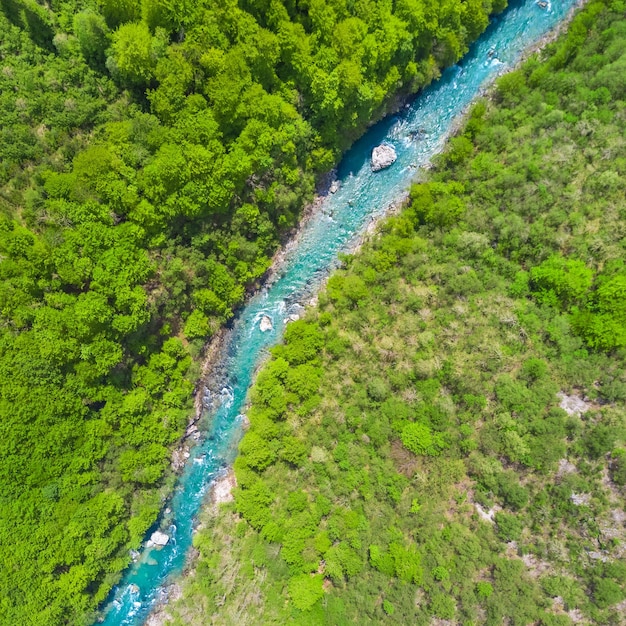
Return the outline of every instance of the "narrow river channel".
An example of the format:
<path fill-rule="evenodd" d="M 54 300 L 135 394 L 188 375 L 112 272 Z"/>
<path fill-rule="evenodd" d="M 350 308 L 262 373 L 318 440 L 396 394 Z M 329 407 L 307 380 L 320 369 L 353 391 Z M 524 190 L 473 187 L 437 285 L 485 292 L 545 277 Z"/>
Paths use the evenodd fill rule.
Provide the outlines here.
<path fill-rule="evenodd" d="M 108 626 L 142 625 L 168 582 L 181 571 L 191 544 L 195 519 L 212 482 L 233 460 L 242 430 L 242 410 L 256 367 L 269 348 L 280 340 L 288 317 L 299 311 L 299 305 L 312 295 L 335 265 L 338 253 L 348 249 L 372 222 L 403 197 L 418 169 L 424 167 L 441 148 L 459 117 L 475 97 L 497 76 L 513 66 L 524 53 L 564 19 L 577 0 L 553 0 L 549 1 L 517 0 L 502 14 L 493 20 L 488 29 L 459 64 L 446 70 L 440 79 L 418 95 L 401 113 L 387 118 L 371 128 L 345 156 L 338 169 L 339 189 L 326 197 L 302 230 L 295 245 L 289 249 L 279 274 L 271 285 L 251 299 L 238 316 L 228 339 L 222 359 L 223 383 L 215 409 L 206 417 L 203 439 L 194 449 L 161 521 L 161 527 L 171 538 L 164 548 L 145 548 L 114 590 L 105 611 L 104 623 Z M 372 173 L 370 163 L 371 148 L 383 142 L 393 144 L 399 157 L 388 170 Z M 265 315 L 271 319 L 273 329 L 262 332 L 258 326 Z"/>

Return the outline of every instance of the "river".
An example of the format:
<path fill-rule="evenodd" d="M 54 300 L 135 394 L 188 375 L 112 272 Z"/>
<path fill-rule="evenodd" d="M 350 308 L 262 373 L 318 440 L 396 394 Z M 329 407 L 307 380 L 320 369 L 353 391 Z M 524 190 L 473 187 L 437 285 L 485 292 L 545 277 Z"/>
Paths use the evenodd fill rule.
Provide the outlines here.
<path fill-rule="evenodd" d="M 299 311 L 299 305 L 312 295 L 337 262 L 337 254 L 350 248 L 372 221 L 385 214 L 393 204 L 403 198 L 417 170 L 425 166 L 442 147 L 455 124 L 471 102 L 497 76 L 516 64 L 524 52 L 536 44 L 568 15 L 577 0 L 553 0 L 541 6 L 533 0 L 518 0 L 496 18 L 459 64 L 446 70 L 439 80 L 423 91 L 398 114 L 386 118 L 371 128 L 346 154 L 338 169 L 339 189 L 326 197 L 303 227 L 294 245 L 288 249 L 278 275 L 270 285 L 251 299 L 239 314 L 227 339 L 222 359 L 223 385 L 206 404 L 216 406 L 205 418 L 202 441 L 194 448 L 166 511 L 160 519 L 160 526 L 171 538 L 164 548 L 145 548 L 114 590 L 105 610 L 104 623 L 108 626 L 140 626 L 162 596 L 167 582 L 181 572 L 191 544 L 195 520 L 212 483 L 234 459 L 243 424 L 241 412 L 256 368 L 270 347 L 280 341 L 288 316 Z M 395 147 L 398 157 L 394 165 L 384 171 L 371 173 L 370 163 L 371 148 L 385 141 Z M 274 327 L 262 333 L 258 324 L 263 316 L 269 316 Z"/>

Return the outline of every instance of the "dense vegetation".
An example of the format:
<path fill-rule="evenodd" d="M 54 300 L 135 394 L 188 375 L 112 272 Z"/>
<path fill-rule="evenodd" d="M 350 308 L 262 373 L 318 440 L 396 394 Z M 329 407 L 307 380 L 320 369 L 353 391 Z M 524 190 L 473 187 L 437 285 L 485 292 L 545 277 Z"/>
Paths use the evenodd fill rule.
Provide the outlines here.
<path fill-rule="evenodd" d="M 489 13 L 503 9 L 503 0 L 300 1 L 135 0 L 1 0 L 0 5 L 0 398 L 0 557 L 0 622 L 38 625 L 85 622 L 129 560 L 128 549 L 137 546 L 157 515 L 172 478 L 168 478 L 170 453 L 188 421 L 199 355 L 206 340 L 230 317 L 248 289 L 264 274 L 281 237 L 296 223 L 301 205 L 311 197 L 317 175 L 328 170 L 371 119 L 382 114 L 399 92 L 414 92 L 438 75 L 439 68 L 458 59 L 487 24 Z"/>
<path fill-rule="evenodd" d="M 491 100 L 478 102 L 432 172 L 414 186 L 407 209 L 383 223 L 380 233 L 331 277 L 317 307 L 287 328 L 284 344 L 276 347 L 251 391 L 250 422 L 234 467 L 238 483 L 233 503 L 206 514 L 195 542 L 199 555 L 182 600 L 166 608 L 176 624 L 520 624 L 623 624 L 626 591 L 625 524 L 626 466 L 626 200 L 626 23 L 623 2 L 592 1 L 573 21 L 567 34 L 498 82 Z"/>

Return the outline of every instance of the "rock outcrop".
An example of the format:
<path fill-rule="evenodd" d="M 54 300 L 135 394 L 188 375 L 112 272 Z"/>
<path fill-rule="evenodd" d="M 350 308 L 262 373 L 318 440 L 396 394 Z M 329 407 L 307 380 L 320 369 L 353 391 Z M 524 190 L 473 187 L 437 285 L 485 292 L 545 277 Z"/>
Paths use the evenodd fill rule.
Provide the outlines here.
<path fill-rule="evenodd" d="M 588 411 L 591 405 L 583 399 L 575 395 L 571 395 L 569 396 L 563 392 L 558 392 L 557 396 L 560 400 L 560 408 L 566 411 L 570 415 L 574 415 L 579 416 Z"/>
<path fill-rule="evenodd" d="M 371 166 L 373 173 L 389 167 L 396 161 L 397 157 L 395 149 L 390 144 L 382 144 L 372 149 Z"/>
<path fill-rule="evenodd" d="M 172 455 L 171 464 L 172 469 L 176 472 L 181 471 L 185 466 L 186 462 L 190 456 L 190 450 L 188 445 L 184 444 L 173 451 Z"/>
<path fill-rule="evenodd" d="M 211 502 L 216 505 L 233 501 L 234 499 L 232 492 L 237 486 L 236 478 L 233 470 L 231 467 L 225 474 L 216 479 L 211 490 Z"/>

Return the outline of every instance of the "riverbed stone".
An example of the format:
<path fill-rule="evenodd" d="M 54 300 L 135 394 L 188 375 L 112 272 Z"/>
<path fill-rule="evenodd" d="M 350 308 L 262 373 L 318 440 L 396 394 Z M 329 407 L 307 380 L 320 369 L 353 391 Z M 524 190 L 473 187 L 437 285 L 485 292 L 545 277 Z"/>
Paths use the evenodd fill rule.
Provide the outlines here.
<path fill-rule="evenodd" d="M 381 144 L 373 149 L 372 153 L 371 162 L 372 171 L 376 172 L 389 167 L 397 160 L 397 155 L 394 147 L 388 144 Z"/>
<path fill-rule="evenodd" d="M 262 333 L 263 332 L 270 331 L 274 328 L 273 327 L 272 321 L 270 317 L 266 315 L 263 315 L 260 322 L 259 327 Z"/>
<path fill-rule="evenodd" d="M 153 545 L 157 546 L 162 547 L 168 544 L 169 540 L 170 539 L 168 535 L 160 531 L 156 531 L 151 534 L 150 540 Z"/>

